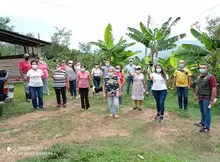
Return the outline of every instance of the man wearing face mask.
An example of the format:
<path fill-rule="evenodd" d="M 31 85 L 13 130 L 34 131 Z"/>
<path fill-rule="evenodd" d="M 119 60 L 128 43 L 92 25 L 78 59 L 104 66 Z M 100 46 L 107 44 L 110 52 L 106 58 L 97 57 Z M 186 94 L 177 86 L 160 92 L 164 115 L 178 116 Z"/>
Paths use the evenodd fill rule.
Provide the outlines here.
<path fill-rule="evenodd" d="M 210 131 L 211 121 L 211 107 L 213 107 L 215 103 L 214 104 L 214 99 L 215 99 L 217 95 L 216 90 L 216 80 L 214 76 L 208 73 L 208 68 L 206 64 L 201 64 L 199 70 L 201 75 L 200 76 L 195 82 L 196 86 L 195 95 L 195 100 L 199 99 L 199 102 L 201 114 L 201 119 L 200 123 L 194 125 L 201 127 L 202 127 L 199 132 L 208 132 Z"/>
<path fill-rule="evenodd" d="M 145 75 L 146 73 L 148 73 L 146 74 L 150 73 L 150 76 L 155 70 L 155 69 L 153 65 L 153 61 L 149 61 L 149 67 L 148 65 L 147 70 L 144 70 Z M 146 94 L 148 97 L 153 83 L 153 82 L 149 77 L 147 74 L 147 88 Z"/>
<path fill-rule="evenodd" d="M 124 70 L 125 73 L 126 71 L 127 75 L 127 93 L 129 96 L 130 86 L 131 84 L 132 86 L 133 82 L 133 77 L 129 74 L 135 73 L 136 65 L 133 64 L 133 59 L 130 59 L 129 62 L 128 66 L 127 64 Z"/>
<path fill-rule="evenodd" d="M 30 55 L 28 54 L 24 54 L 24 59 L 19 62 L 19 69 L 21 76 L 23 80 L 25 92 L 26 97 L 26 101 L 29 102 L 31 102 L 28 100 L 32 98 L 31 97 L 29 89 L 28 82 L 26 78 L 27 73 L 31 68 L 30 59 L 29 61 Z"/>
<path fill-rule="evenodd" d="M 184 67 L 184 60 L 180 60 L 179 63 L 179 67 L 176 71 L 175 69 L 173 80 L 173 88 L 175 88 L 176 86 L 177 90 L 178 98 L 179 108 L 182 109 L 182 96 L 184 99 L 184 109 L 187 110 L 188 108 L 188 89 L 190 89 L 191 85 L 191 78 L 192 74 L 190 70 L 189 69 Z"/>
<path fill-rule="evenodd" d="M 105 67 L 104 65 L 101 69 L 103 72 L 103 77 L 106 78 L 104 77 L 108 76 L 108 70 L 109 68 L 113 69 L 115 68 L 110 65 L 110 61 L 108 60 L 105 61 Z"/>

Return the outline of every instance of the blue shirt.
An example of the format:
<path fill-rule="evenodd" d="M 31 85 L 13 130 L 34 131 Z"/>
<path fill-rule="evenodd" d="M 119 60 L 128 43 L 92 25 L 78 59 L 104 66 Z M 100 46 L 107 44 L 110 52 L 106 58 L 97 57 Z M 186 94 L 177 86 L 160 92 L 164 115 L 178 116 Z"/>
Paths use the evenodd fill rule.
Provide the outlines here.
<path fill-rule="evenodd" d="M 109 68 L 114 69 L 114 67 L 110 66 L 106 67 L 108 66 L 104 66 L 100 69 L 102 69 L 104 78 L 108 75 L 108 70 Z"/>
<path fill-rule="evenodd" d="M 128 72 L 130 71 L 130 73 L 134 73 L 135 71 L 136 65 L 132 64 L 133 65 L 128 64 L 130 65 L 126 65 L 124 70 L 129 76 Z"/>

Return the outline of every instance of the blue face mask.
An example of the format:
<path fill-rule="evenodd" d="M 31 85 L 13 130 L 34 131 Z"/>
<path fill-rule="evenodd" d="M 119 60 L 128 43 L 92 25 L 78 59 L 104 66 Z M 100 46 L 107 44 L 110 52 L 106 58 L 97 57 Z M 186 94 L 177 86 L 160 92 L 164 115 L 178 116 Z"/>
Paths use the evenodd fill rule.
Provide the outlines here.
<path fill-rule="evenodd" d="M 159 68 L 155 70 L 158 72 L 156 73 L 160 73 L 161 72 L 161 68 Z"/>
<path fill-rule="evenodd" d="M 179 67 L 182 67 L 180 68 L 184 67 L 184 64 L 179 64 Z"/>
<path fill-rule="evenodd" d="M 203 74 L 206 72 L 206 69 L 199 69 L 199 71 L 202 75 Z"/>

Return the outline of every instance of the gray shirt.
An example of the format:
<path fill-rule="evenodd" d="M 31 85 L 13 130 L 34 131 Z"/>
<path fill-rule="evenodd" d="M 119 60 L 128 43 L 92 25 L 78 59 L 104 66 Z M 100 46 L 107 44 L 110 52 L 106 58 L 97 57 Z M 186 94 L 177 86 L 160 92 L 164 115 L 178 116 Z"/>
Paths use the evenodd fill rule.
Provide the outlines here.
<path fill-rule="evenodd" d="M 72 67 L 68 67 L 67 66 L 66 71 L 68 78 L 68 80 L 71 81 L 76 80 L 76 73 L 73 69 Z"/>
<path fill-rule="evenodd" d="M 115 67 L 111 66 L 106 67 L 108 66 L 104 66 L 100 69 L 102 69 L 104 78 L 108 75 L 108 69 L 110 68 L 115 69 L 113 68 Z"/>

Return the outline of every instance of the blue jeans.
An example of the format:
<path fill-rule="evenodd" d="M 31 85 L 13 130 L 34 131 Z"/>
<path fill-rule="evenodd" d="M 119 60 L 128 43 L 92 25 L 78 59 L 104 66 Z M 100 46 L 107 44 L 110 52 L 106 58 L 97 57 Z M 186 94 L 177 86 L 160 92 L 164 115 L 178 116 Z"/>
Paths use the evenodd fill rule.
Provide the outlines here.
<path fill-rule="evenodd" d="M 133 78 L 131 76 L 127 76 L 127 94 L 129 94 L 131 82 L 133 85 Z"/>
<path fill-rule="evenodd" d="M 149 94 L 153 83 L 153 81 L 151 80 L 147 80 L 147 91 Z"/>
<path fill-rule="evenodd" d="M 93 82 L 95 87 L 99 87 L 100 86 L 101 78 L 97 76 L 94 76 L 93 78 Z"/>
<path fill-rule="evenodd" d="M 200 109 L 201 113 L 201 123 L 205 126 L 203 127 L 210 128 L 211 122 L 211 110 L 212 109 L 208 108 L 210 100 L 211 99 L 206 99 L 204 100 L 199 100 Z"/>
<path fill-rule="evenodd" d="M 112 97 L 107 97 L 108 101 L 109 109 L 110 107 L 110 112 L 113 114 L 117 114 L 118 113 L 119 105 L 118 97 L 116 96 L 110 96 Z"/>
<path fill-rule="evenodd" d="M 157 112 L 159 114 L 163 116 L 164 114 L 165 107 L 164 105 L 167 94 L 167 90 L 155 91 L 157 90 L 152 90 L 152 92 L 156 102 Z"/>
<path fill-rule="evenodd" d="M 30 87 L 32 86 L 29 87 L 32 99 L 32 104 L 34 109 L 37 109 L 38 105 L 39 102 L 39 108 L 43 108 L 43 86 L 41 87 Z M 38 104 L 37 101 L 37 97 L 38 99 Z"/>
<path fill-rule="evenodd" d="M 118 97 L 119 103 L 119 105 L 122 105 L 123 103 L 123 99 L 122 95 Z M 121 87 L 121 91 L 123 94 L 123 87 Z"/>
<path fill-rule="evenodd" d="M 44 90 L 45 90 L 47 95 L 49 95 L 49 89 L 48 82 L 48 78 L 44 78 L 42 79 L 43 83 Z"/>
<path fill-rule="evenodd" d="M 184 99 L 184 109 L 187 109 L 188 107 L 188 87 L 177 87 L 178 101 L 180 110 L 182 107 L 182 96 Z"/>
<path fill-rule="evenodd" d="M 69 90 L 72 97 L 74 92 L 74 97 L 76 97 L 76 80 L 71 80 L 73 81 L 69 81 L 69 83 L 70 90 Z"/>

